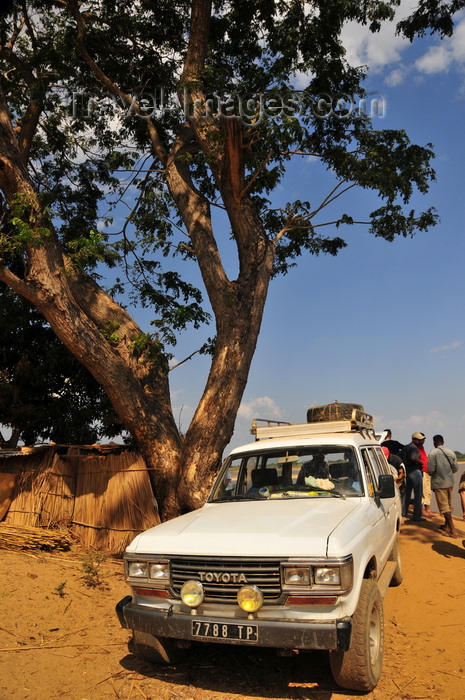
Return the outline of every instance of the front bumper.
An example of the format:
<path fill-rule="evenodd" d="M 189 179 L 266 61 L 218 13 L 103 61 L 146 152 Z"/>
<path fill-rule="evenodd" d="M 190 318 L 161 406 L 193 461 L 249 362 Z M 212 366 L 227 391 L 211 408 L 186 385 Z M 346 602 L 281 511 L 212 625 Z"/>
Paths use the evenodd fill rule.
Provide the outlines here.
<path fill-rule="evenodd" d="M 325 622 L 311 621 L 302 622 L 294 621 L 274 621 L 255 619 L 250 623 L 257 626 L 257 641 L 216 638 L 200 638 L 192 634 L 192 622 L 196 619 L 193 615 L 174 613 L 164 610 L 158 610 L 134 604 L 130 595 L 126 596 L 116 605 L 116 611 L 122 627 L 147 633 L 159 637 L 193 641 L 202 641 L 210 643 L 238 644 L 285 649 L 329 650 L 346 651 L 350 648 L 351 626 L 351 619 Z M 201 616 L 202 622 L 209 622 L 219 626 L 224 624 L 231 623 L 231 619 L 209 616 Z M 249 623 L 248 619 L 242 620 L 245 624 Z"/>

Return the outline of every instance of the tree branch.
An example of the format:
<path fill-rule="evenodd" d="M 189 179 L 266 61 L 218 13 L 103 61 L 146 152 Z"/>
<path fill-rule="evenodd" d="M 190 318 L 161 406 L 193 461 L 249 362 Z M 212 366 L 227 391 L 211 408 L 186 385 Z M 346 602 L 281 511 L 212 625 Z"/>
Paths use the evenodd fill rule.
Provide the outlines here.
<path fill-rule="evenodd" d="M 255 180 L 265 168 L 270 159 L 273 154 L 273 150 L 270 150 L 266 157 L 258 169 L 257 169 L 240 194 L 241 198 L 249 191 L 253 184 Z"/>
<path fill-rule="evenodd" d="M 33 303 L 37 300 L 36 296 L 33 294 L 33 290 L 29 284 L 15 275 L 6 267 L 0 262 L 0 280 L 13 289 L 13 290 Z"/>
<path fill-rule="evenodd" d="M 312 212 L 311 211 L 311 216 L 314 216 L 327 206 L 345 193 L 352 188 L 356 186 L 357 183 L 352 183 L 342 190 L 336 194 L 335 194 L 339 188 L 343 186 L 343 184 L 347 182 L 347 180 L 342 180 L 334 187 L 322 201 L 318 207 Z"/>
<path fill-rule="evenodd" d="M 76 0 L 67 0 L 67 3 L 76 21 L 77 27 L 77 44 L 81 57 L 103 87 L 111 94 L 121 98 L 130 108 L 139 114 L 142 114 L 139 103 L 133 97 L 116 86 L 116 84 L 104 73 L 88 52 L 85 44 L 86 30 L 86 24 L 83 16 L 80 12 Z M 164 164 L 167 156 L 166 151 L 155 127 L 151 119 L 146 119 L 147 128 L 154 154 Z"/>

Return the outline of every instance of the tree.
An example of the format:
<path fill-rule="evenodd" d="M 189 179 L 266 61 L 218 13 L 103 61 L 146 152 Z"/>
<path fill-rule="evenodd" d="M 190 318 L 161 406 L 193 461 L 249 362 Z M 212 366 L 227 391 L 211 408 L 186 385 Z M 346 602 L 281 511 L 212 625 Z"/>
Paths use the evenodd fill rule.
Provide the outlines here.
<path fill-rule="evenodd" d="M 417 36 L 424 36 L 428 31 L 432 34 L 437 32 L 441 38 L 452 36 L 454 29 L 454 15 L 465 7 L 465 0 L 451 0 L 447 2 L 444 0 L 421 0 L 412 14 L 398 22 L 396 31 L 412 41 Z"/>
<path fill-rule="evenodd" d="M 354 109 L 353 101 L 364 99 L 363 70 L 348 66 L 339 34 L 347 19 L 365 23 L 375 32 L 392 14 L 397 1 L 283 1 L 137 0 L 37 0 L 26 3 L 18 0 L 2 24 L 0 116 L 0 187 L 3 192 L 0 279 L 37 308 L 63 342 L 105 390 L 121 422 L 132 435 L 146 461 L 163 520 L 201 504 L 232 432 L 257 341 L 269 283 L 274 275 L 287 272 L 302 254 L 336 253 L 346 244 L 339 234 L 344 226 L 365 225 L 371 233 L 393 242 L 396 236 L 409 236 L 436 223 L 433 209 L 420 214 L 406 208 L 415 189 L 425 193 L 433 176 L 431 147 L 412 145 L 404 131 L 376 131 L 363 111 Z M 199 350 L 211 353 L 211 366 L 202 396 L 186 433 L 181 437 L 173 417 L 169 389 L 169 358 L 178 333 L 192 323 L 196 328 L 209 321 L 200 292 L 178 269 L 196 263 L 215 323 L 215 336 Z M 315 156 L 335 176 L 331 191 L 319 203 L 296 201 L 277 208 L 270 199 L 293 157 Z M 362 222 L 355 221 L 342 199 L 358 186 L 379 194 L 379 206 Z M 154 333 L 144 333 L 117 298 L 121 291 L 154 310 Z M 112 289 L 105 289 L 96 276 L 107 265 L 119 270 Z M 228 276 L 222 258 L 225 245 L 235 261 L 235 272 Z M 118 204 L 130 206 L 118 233 Z M 305 90 L 294 90 L 296 75 L 308 76 Z M 229 223 L 215 228 L 215 211 L 221 211 Z M 17 273 L 5 261 L 14 260 Z"/>
<path fill-rule="evenodd" d="M 0 282 L 0 413 L 2 426 L 12 429 L 8 439 L 0 435 L 0 447 L 16 447 L 20 439 L 26 445 L 31 445 L 40 440 L 49 440 L 63 444 L 91 444 L 103 437 L 115 437 L 121 433 L 122 427 L 117 419 L 105 393 L 92 376 L 60 342 L 37 309 Z"/>

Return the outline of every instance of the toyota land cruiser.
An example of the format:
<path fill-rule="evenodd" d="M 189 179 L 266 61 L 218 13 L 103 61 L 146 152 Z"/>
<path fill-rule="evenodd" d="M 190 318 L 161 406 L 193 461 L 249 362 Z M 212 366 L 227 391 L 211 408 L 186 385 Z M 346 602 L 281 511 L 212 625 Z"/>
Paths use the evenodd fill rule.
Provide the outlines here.
<path fill-rule="evenodd" d="M 381 675 L 384 644 L 383 598 L 389 585 L 400 585 L 402 577 L 398 538 L 401 521 L 400 497 L 388 464 L 374 434 L 372 418 L 359 406 L 350 410 L 350 418 L 293 424 L 253 421 L 254 442 L 233 450 L 224 463 L 205 506 L 139 534 L 127 548 L 124 559 L 126 580 L 132 592 L 116 606 L 121 624 L 132 630 L 135 650 L 147 660 L 157 663 L 175 663 L 191 644 L 204 642 L 272 647 L 287 654 L 293 650 L 328 650 L 333 677 L 339 686 L 366 692 L 374 689 Z"/>

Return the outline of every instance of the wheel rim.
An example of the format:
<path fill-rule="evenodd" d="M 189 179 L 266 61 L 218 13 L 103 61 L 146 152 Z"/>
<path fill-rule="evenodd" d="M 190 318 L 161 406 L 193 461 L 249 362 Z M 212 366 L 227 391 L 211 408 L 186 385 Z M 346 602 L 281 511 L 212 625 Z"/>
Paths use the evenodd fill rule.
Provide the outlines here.
<path fill-rule="evenodd" d="M 381 628 L 379 611 L 376 605 L 374 606 L 371 613 L 369 632 L 369 646 L 370 662 L 372 667 L 376 665 L 379 657 L 381 644 Z"/>

